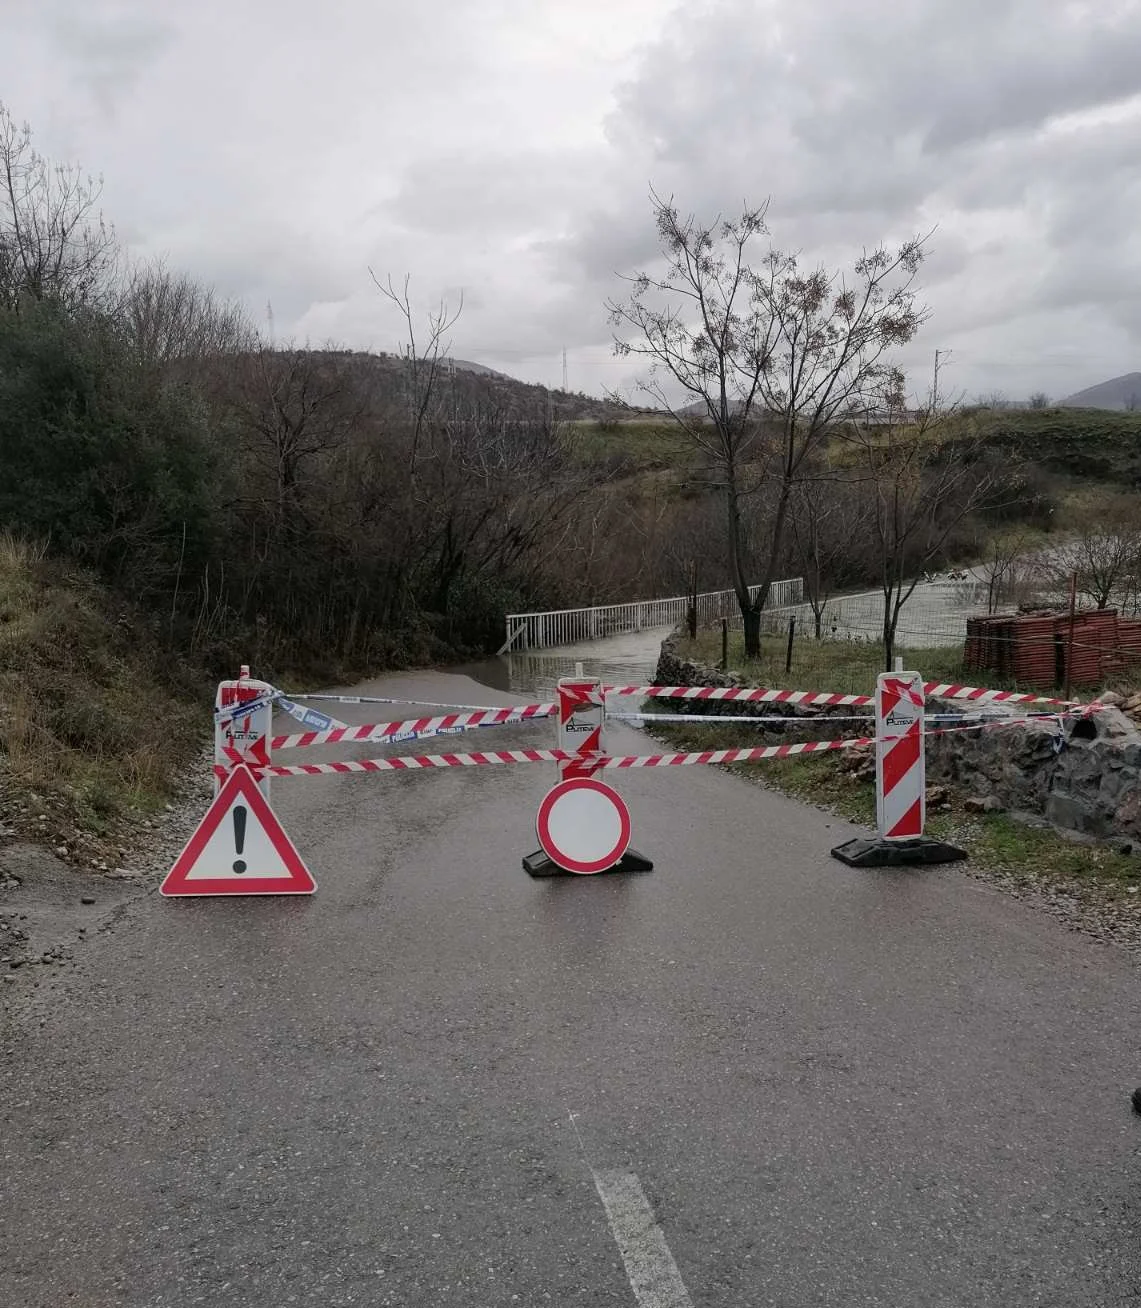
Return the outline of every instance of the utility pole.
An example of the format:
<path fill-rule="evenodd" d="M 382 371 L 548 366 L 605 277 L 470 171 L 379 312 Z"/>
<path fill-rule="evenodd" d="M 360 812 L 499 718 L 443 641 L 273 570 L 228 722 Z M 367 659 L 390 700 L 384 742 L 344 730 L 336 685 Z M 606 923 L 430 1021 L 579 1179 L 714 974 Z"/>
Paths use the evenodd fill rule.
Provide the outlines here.
<path fill-rule="evenodd" d="M 934 368 L 932 402 L 932 406 L 935 411 L 938 411 L 940 361 L 941 357 L 946 358 L 950 356 L 951 350 L 942 349 L 944 350 L 936 349 L 934 353 Z"/>
<path fill-rule="evenodd" d="M 267 321 L 268 325 L 269 341 L 272 350 L 275 346 L 275 329 L 274 318 L 271 301 L 267 299 Z"/>
<path fill-rule="evenodd" d="M 562 352 L 562 389 L 565 394 L 568 389 L 568 383 L 567 362 L 566 347 L 564 346 Z"/>

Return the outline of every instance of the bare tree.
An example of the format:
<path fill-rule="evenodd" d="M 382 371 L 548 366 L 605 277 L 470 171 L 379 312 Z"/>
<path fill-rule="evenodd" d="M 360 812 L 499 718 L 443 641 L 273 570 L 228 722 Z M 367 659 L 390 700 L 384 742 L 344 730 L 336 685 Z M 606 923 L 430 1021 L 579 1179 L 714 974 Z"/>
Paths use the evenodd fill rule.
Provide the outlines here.
<path fill-rule="evenodd" d="M 70 307 L 95 302 L 109 287 L 118 254 L 116 237 L 97 208 L 103 184 L 74 166 L 53 165 L 33 148 L 28 124 L 17 126 L 8 109 L 0 102 L 0 304 L 16 310 L 25 297 L 34 300 L 56 298 Z"/>
<path fill-rule="evenodd" d="M 213 290 L 184 275 L 171 273 L 160 260 L 130 267 L 119 291 L 117 314 L 139 358 L 161 368 L 178 361 L 196 361 L 218 355 L 233 354 L 254 348 L 254 333 L 242 307 L 220 300 Z"/>
<path fill-rule="evenodd" d="M 805 597 L 814 617 L 814 634 L 817 640 L 822 636 L 824 612 L 835 591 L 847 576 L 856 576 L 867 563 L 867 529 L 869 525 L 869 505 L 859 486 L 840 481 L 822 479 L 797 486 L 790 517 L 795 555 L 803 580 Z"/>
<path fill-rule="evenodd" d="M 239 373 L 236 407 L 245 429 L 246 447 L 256 474 L 245 488 L 244 498 L 257 501 L 265 512 L 274 533 L 298 539 L 306 529 L 305 486 L 322 457 L 345 443 L 358 421 L 365 404 L 350 375 L 348 361 L 335 353 L 289 348 L 275 351 L 264 347 L 245 357 Z"/>
<path fill-rule="evenodd" d="M 1030 536 L 1025 530 L 1015 529 L 1010 531 L 994 532 L 987 541 L 985 554 L 979 567 L 986 590 L 987 612 L 992 614 L 1009 601 L 1021 582 L 1025 580 L 1025 561 L 1030 551 Z"/>
<path fill-rule="evenodd" d="M 410 454 L 414 464 L 421 448 L 424 426 L 438 397 L 447 364 L 448 349 L 445 343 L 445 337 L 463 313 L 463 295 L 454 311 L 444 301 L 428 316 L 427 339 L 422 345 L 417 343 L 415 316 L 409 295 L 410 275 L 405 276 L 402 289 L 397 292 L 390 274 L 382 284 L 371 267 L 370 275 L 378 290 L 397 307 L 405 324 L 407 339 L 399 351 L 405 372 L 405 400 L 414 425 Z"/>
<path fill-rule="evenodd" d="M 891 670 L 901 610 L 913 593 L 929 563 L 939 555 L 955 526 L 986 501 L 995 480 L 994 470 L 976 457 L 982 445 L 979 436 L 951 438 L 953 406 L 944 406 L 939 389 L 938 351 L 933 382 L 926 404 L 917 412 L 917 421 L 869 429 L 853 424 L 846 435 L 854 448 L 859 473 L 869 498 L 869 525 L 878 558 L 877 567 L 883 599 L 882 632 L 885 668 Z M 894 389 L 902 389 L 902 376 Z"/>
<path fill-rule="evenodd" d="M 1136 496 L 1119 495 L 1098 506 L 1096 513 L 1087 512 L 1075 522 L 1070 540 L 1052 550 L 1049 556 L 1049 572 L 1059 592 L 1068 586 L 1072 577 L 1077 577 L 1077 593 L 1099 609 L 1107 608 L 1111 603 L 1135 604 L 1141 568 L 1141 503 Z"/>
<path fill-rule="evenodd" d="M 616 354 L 650 359 L 651 379 L 642 386 L 671 415 L 687 439 L 711 461 L 726 510 L 729 572 L 743 618 L 746 656 L 759 653 L 760 617 L 784 549 L 791 495 L 824 436 L 836 421 L 880 398 L 894 373 L 885 354 L 912 339 L 926 315 L 912 286 L 925 252 L 919 237 L 891 253 L 880 247 L 857 259 L 851 280 L 822 269 L 802 274 L 798 256 L 771 249 L 754 265 L 751 252 L 755 239 L 767 235 L 766 207 L 744 207 L 740 218 L 709 223 L 681 217 L 674 204 L 650 192 L 666 268 L 658 277 L 644 271 L 626 279 L 632 287 L 627 301 L 607 303 L 612 325 L 634 336 L 615 340 Z M 745 501 L 762 487 L 772 488 L 769 517 L 756 550 L 746 524 Z M 753 551 L 761 556 L 759 585 L 749 585 Z M 665 387 L 679 388 L 688 404 L 671 402 Z"/>
<path fill-rule="evenodd" d="M 1050 404 L 1050 396 L 1043 391 L 1033 392 L 1029 398 L 1028 405 L 1031 410 L 1039 411 L 1048 408 Z"/>

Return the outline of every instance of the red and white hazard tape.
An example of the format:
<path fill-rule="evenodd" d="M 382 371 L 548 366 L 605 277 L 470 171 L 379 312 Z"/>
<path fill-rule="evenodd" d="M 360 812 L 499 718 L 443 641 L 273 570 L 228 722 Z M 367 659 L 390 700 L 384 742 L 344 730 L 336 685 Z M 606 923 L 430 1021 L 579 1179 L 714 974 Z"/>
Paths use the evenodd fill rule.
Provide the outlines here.
<path fill-rule="evenodd" d="M 459 754 L 412 756 L 288 766 L 275 765 L 257 770 L 271 776 L 310 776 L 372 772 L 403 771 L 451 767 L 467 767 L 480 765 L 540 762 L 565 762 L 577 757 L 560 750 L 516 750 Z M 215 768 L 220 775 L 226 770 Z"/>
<path fill-rule="evenodd" d="M 259 770 L 271 776 L 281 777 L 421 770 L 425 769 L 547 762 L 589 762 L 592 767 L 607 769 L 755 761 L 763 759 L 849 748 L 873 743 L 874 737 L 829 741 L 649 756 L 585 756 L 561 750 L 521 750 L 401 757 L 291 766 L 271 766 Z M 225 769 L 218 769 L 220 776 L 225 774 Z"/>
<path fill-rule="evenodd" d="M 749 762 L 875 745 L 875 735 L 837 740 L 802 742 L 768 746 L 642 756 L 585 755 L 561 750 L 534 749 L 417 756 L 411 756 L 302 765 L 260 767 L 257 771 L 273 777 L 309 776 L 548 762 L 563 763 L 587 763 L 594 769 L 632 768 Z M 925 737 L 1022 725 L 1038 719 L 1018 718 L 1002 721 L 943 728 L 922 732 Z M 900 735 L 880 737 L 881 743 L 905 739 Z M 218 776 L 228 775 L 225 768 L 215 767 Z"/>
<path fill-rule="evenodd" d="M 700 700 L 717 700 L 751 702 L 798 703 L 828 706 L 857 706 L 871 704 L 874 697 L 865 695 L 845 695 L 821 692 L 780 690 L 760 688 L 752 689 L 728 687 L 603 686 L 603 694 Z"/>
<path fill-rule="evenodd" d="M 926 697 L 947 698 L 982 702 L 1029 703 L 1041 703 L 1057 705 L 1079 705 L 1079 701 L 1067 700 L 1025 693 L 1003 691 L 946 683 L 924 683 L 923 691 Z M 1081 706 L 1090 710 L 1100 708 L 1097 703 Z"/>
<path fill-rule="evenodd" d="M 479 726 L 504 725 L 547 717 L 554 711 L 554 704 L 543 704 L 513 708 L 491 709 L 395 722 L 363 725 L 318 732 L 314 731 L 274 737 L 271 741 L 271 750 L 303 747 L 344 742 L 360 742 L 377 743 L 396 738 L 409 738 L 453 730 L 464 730 Z"/>
<path fill-rule="evenodd" d="M 380 740 L 409 731 L 418 733 L 443 728 L 498 724 L 548 717 L 557 710 L 554 702 L 501 708 L 473 705 L 449 705 L 387 698 L 321 694 L 292 697 L 346 704 L 411 704 L 451 710 L 442 716 L 275 737 L 271 742 L 272 749 L 341 742 Z M 728 687 L 603 686 L 603 694 L 695 700 L 798 704 L 821 707 L 864 707 L 874 705 L 874 696 L 825 692 Z M 978 703 L 1033 703 L 1075 707 L 1087 713 L 1103 707 L 1095 702 L 1089 704 L 1024 693 L 994 690 L 948 683 L 930 683 L 924 685 L 925 696 L 967 700 Z M 259 705 L 241 705 L 242 714 Z"/>
<path fill-rule="evenodd" d="M 845 695 L 823 692 L 778 690 L 761 688 L 753 689 L 729 687 L 603 686 L 604 693 L 614 695 L 706 700 L 785 703 L 830 706 L 861 706 L 874 704 L 874 695 Z M 1042 703 L 1067 706 L 1078 702 L 1024 693 L 995 690 L 948 683 L 924 683 L 925 696 L 969 700 L 977 702 Z M 1089 705 L 1084 707 L 1091 709 L 1101 706 Z"/>

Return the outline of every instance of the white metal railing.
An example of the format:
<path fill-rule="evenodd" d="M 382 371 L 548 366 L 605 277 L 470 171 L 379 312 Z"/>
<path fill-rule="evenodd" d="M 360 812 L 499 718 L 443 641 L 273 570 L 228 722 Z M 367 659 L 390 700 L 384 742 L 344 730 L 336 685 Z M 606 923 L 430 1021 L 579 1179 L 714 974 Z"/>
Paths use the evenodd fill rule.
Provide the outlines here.
<path fill-rule="evenodd" d="M 677 625 L 685 619 L 690 600 L 687 595 L 670 598 L 547 612 L 508 615 L 506 619 L 506 641 L 499 651 L 541 649 L 575 644 L 625 632 Z M 697 620 L 701 626 L 740 611 L 734 590 L 700 593 L 697 597 Z M 771 584 L 767 604 L 775 608 L 801 603 L 803 596 L 802 578 L 776 580 Z M 749 588 L 754 598 L 760 589 L 760 585 Z"/>

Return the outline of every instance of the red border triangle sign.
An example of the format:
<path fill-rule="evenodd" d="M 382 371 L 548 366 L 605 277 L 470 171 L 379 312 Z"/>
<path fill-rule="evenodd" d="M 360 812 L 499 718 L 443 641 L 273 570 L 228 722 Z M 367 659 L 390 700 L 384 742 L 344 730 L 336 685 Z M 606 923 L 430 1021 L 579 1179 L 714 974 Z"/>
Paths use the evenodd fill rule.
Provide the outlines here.
<path fill-rule="evenodd" d="M 234 895 L 313 894 L 316 884 L 247 767 L 238 765 L 230 774 L 160 887 L 160 893 L 166 897 Z"/>

